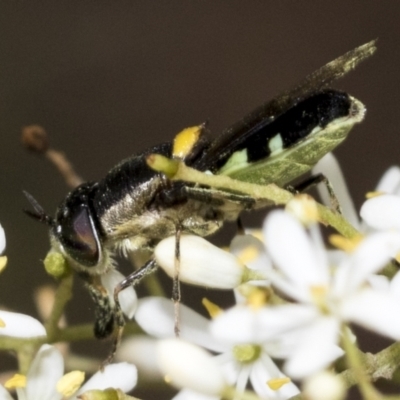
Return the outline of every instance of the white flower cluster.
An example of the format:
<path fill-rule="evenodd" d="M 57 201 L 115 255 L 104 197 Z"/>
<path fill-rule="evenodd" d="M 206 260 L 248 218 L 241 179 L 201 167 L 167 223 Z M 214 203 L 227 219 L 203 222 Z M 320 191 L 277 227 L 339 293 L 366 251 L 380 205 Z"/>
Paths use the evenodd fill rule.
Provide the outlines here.
<path fill-rule="evenodd" d="M 135 318 L 140 327 L 152 337 L 136 337 L 125 340 L 118 353 L 119 358 L 134 362 L 148 374 L 161 376 L 181 390 L 173 400 L 218 399 L 243 394 L 250 384 L 259 399 L 288 399 L 300 392 L 292 380 L 306 381 L 304 388 L 309 399 L 342 399 L 346 395 L 342 380 L 324 371 L 336 360 L 345 354 L 342 343 L 344 334 L 352 336 L 349 324 L 355 324 L 396 341 L 400 341 L 400 319 L 392 317 L 400 314 L 400 272 L 389 282 L 388 278 L 376 275 L 400 253 L 400 218 L 392 217 L 400 213 L 400 196 L 391 189 L 400 187 L 400 169 L 390 171 L 391 177 L 378 187 L 381 195 L 367 200 L 361 211 L 364 222 L 356 224 L 363 227 L 363 235 L 351 241 L 348 251 L 328 251 L 309 205 L 300 200 L 286 208 L 290 211 L 273 210 L 264 222 L 261 236 L 244 235 L 235 237 L 229 253 L 198 237 L 183 236 L 181 242 L 180 281 L 212 288 L 235 289 L 237 304 L 226 311 L 206 301 L 205 305 L 211 316 L 210 320 L 181 304 L 180 309 L 180 339 L 173 338 L 175 316 L 173 304 L 163 297 L 140 298 Z M 168 238 L 160 243 L 155 252 L 158 263 L 172 277 L 174 272 L 174 239 Z M 309 393 L 320 385 L 315 382 L 331 382 L 335 389 L 330 390 L 332 397 Z M 282 371 L 279 366 L 278 360 L 284 360 Z M 309 212 L 309 222 L 303 224 Z"/>
<path fill-rule="evenodd" d="M 228 252 L 197 236 L 183 235 L 180 242 L 179 278 L 182 282 L 212 288 L 234 291 L 236 304 L 224 310 L 204 298 L 203 304 L 211 318 L 206 318 L 181 303 L 179 309 L 180 338 L 173 337 L 177 311 L 171 300 L 161 297 L 148 297 L 138 300 L 132 287 L 121 293 L 120 300 L 125 316 L 134 319 L 148 336 L 138 335 L 125 339 L 117 352 L 120 363 L 108 365 L 84 384 L 84 374 L 75 370 L 64 375 L 64 360 L 59 350 L 47 344 L 41 346 L 31 364 L 26 376 L 17 374 L 0 387 L 0 400 L 13 400 L 7 388 L 15 390 L 19 400 L 104 399 L 121 398 L 114 393 L 98 392 L 111 387 L 126 393 L 132 390 L 137 381 L 136 365 L 147 378 L 162 379 L 181 390 L 173 400 L 199 400 L 238 399 L 286 400 L 301 393 L 296 383 L 302 383 L 303 396 L 310 400 L 343 400 L 347 394 L 344 381 L 328 369 L 340 356 L 347 356 L 346 338 L 356 343 L 350 324 L 355 324 L 396 341 L 400 341 L 400 313 L 400 271 L 390 280 L 379 272 L 400 255 L 400 168 L 393 168 L 386 173 L 373 196 L 362 205 L 360 222 L 345 191 L 340 196 L 345 213 L 362 234 L 349 240 L 343 238 L 340 250 L 329 250 L 321 233 L 314 201 L 301 195 L 284 209 L 269 212 L 260 232 L 252 231 L 234 238 Z M 0 336 L 25 339 L 46 337 L 46 328 L 31 316 L 0 310 Z M 175 238 L 167 238 L 159 243 L 155 251 L 156 261 L 172 278 L 175 274 Z M 100 277 L 113 302 L 113 289 L 123 277 L 119 272 L 114 270 Z M 0 255 L 5 249 L 5 235 L 0 225 Z M 0 270 L 8 260 L 0 256 Z"/>

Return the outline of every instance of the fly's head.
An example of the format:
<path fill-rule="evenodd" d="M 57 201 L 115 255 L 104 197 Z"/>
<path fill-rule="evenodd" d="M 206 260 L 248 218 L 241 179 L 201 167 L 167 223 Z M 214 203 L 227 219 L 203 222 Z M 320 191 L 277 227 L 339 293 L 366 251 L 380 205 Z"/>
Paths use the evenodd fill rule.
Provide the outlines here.
<path fill-rule="evenodd" d="M 104 248 L 103 241 L 104 236 L 99 222 L 91 203 L 91 196 L 96 184 L 90 183 L 85 183 L 70 192 L 58 208 L 56 212 L 55 218 L 49 217 L 38 204 L 31 195 L 25 193 L 35 211 L 25 211 L 28 215 L 38 220 L 47 224 L 50 228 L 50 239 L 53 250 L 59 252 L 65 256 L 73 268 L 79 272 L 91 275 L 101 275 L 107 271 L 112 265 L 109 252 Z"/>

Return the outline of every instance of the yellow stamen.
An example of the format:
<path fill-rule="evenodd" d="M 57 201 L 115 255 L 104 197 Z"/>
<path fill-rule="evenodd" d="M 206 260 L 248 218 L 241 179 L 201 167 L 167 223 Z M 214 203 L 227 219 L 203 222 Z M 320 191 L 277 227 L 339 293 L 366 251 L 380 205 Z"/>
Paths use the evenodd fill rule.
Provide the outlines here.
<path fill-rule="evenodd" d="M 242 263 L 246 264 L 254 260 L 259 256 L 259 252 L 257 247 L 253 245 L 249 246 L 248 246 L 240 252 L 237 256 L 240 260 Z"/>
<path fill-rule="evenodd" d="M 65 397 L 71 397 L 81 386 L 84 381 L 85 377 L 85 373 L 81 371 L 71 371 L 63 376 L 57 383 L 56 387 L 57 391 Z"/>
<path fill-rule="evenodd" d="M 397 253 L 395 257 L 395 259 L 399 264 L 400 262 L 400 253 Z"/>
<path fill-rule="evenodd" d="M 253 236 L 257 239 L 261 241 L 262 243 L 264 240 L 263 234 L 261 229 L 255 229 L 253 230 L 252 230 L 249 234 Z"/>
<path fill-rule="evenodd" d="M 1 319 L 0 320 L 0 328 L 5 328 L 6 327 L 6 323 Z"/>
<path fill-rule="evenodd" d="M 25 375 L 19 374 L 15 374 L 14 376 L 5 382 L 4 387 L 8 389 L 22 388 L 26 387 L 26 385 L 27 379 Z"/>
<path fill-rule="evenodd" d="M 221 314 L 223 311 L 220 307 L 206 298 L 203 298 L 202 301 L 203 306 L 205 307 L 211 318 L 214 318 Z"/>
<path fill-rule="evenodd" d="M 379 191 L 370 191 L 372 192 L 367 192 L 365 197 L 368 199 L 375 197 L 376 197 L 386 194 L 385 192 Z"/>
<path fill-rule="evenodd" d="M 329 236 L 329 242 L 335 247 L 339 249 L 350 253 L 354 251 L 359 245 L 363 239 L 363 235 L 358 235 L 352 238 L 346 238 L 338 234 L 333 234 Z"/>
<path fill-rule="evenodd" d="M 270 296 L 270 291 L 264 288 L 254 287 L 254 285 L 252 289 L 248 294 L 247 299 L 247 303 L 250 307 L 254 309 L 258 309 L 266 305 Z"/>
<path fill-rule="evenodd" d="M 311 295 L 314 302 L 320 309 L 323 312 L 328 312 L 328 310 L 326 300 L 326 296 L 328 292 L 328 288 L 325 286 L 311 286 L 310 289 Z"/>
<path fill-rule="evenodd" d="M 204 125 L 198 125 L 200 126 L 189 127 L 183 130 L 175 136 L 174 140 L 173 149 L 173 157 L 178 158 L 182 160 L 189 154 L 194 147 L 198 141 L 201 134 L 204 128 Z"/>
<path fill-rule="evenodd" d="M 289 212 L 301 221 L 304 225 L 308 225 L 314 223 L 318 221 L 319 214 L 318 213 L 317 204 L 314 199 L 310 196 L 305 194 L 299 194 L 301 195 L 296 195 L 293 199 L 289 201 L 285 208 Z"/>
<path fill-rule="evenodd" d="M 7 256 L 0 256 L 0 273 L 4 270 L 7 264 L 8 260 Z"/>
<path fill-rule="evenodd" d="M 276 391 L 286 384 L 291 382 L 291 379 L 287 377 L 284 377 L 280 378 L 275 378 L 268 381 L 267 384 L 270 389 Z"/>

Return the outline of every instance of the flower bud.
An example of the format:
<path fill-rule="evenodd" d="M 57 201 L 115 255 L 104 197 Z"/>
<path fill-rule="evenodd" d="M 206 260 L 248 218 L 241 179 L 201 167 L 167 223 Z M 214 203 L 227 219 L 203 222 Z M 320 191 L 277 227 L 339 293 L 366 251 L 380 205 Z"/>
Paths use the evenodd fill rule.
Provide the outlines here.
<path fill-rule="evenodd" d="M 213 245 L 201 237 L 190 235 L 183 235 L 180 240 L 180 250 L 179 271 L 179 280 L 186 283 L 219 289 L 232 289 L 245 282 L 252 279 L 262 278 L 255 276 L 256 272 L 250 270 L 235 256 Z M 161 241 L 157 246 L 154 253 L 157 262 L 170 277 L 174 277 L 176 269 L 175 262 L 175 237 L 170 237 Z"/>

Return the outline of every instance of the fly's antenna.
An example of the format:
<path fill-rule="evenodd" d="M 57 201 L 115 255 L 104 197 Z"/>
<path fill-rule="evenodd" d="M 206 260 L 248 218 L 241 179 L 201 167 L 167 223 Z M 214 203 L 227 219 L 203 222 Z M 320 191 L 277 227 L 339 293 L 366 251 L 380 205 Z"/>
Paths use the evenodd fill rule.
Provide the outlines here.
<path fill-rule="evenodd" d="M 47 214 L 45 212 L 43 208 L 42 207 L 32 195 L 27 192 L 23 190 L 23 192 L 29 202 L 33 208 L 34 209 L 33 211 L 25 209 L 23 211 L 29 216 L 34 219 L 46 224 L 46 225 L 53 226 L 54 224 L 54 219 Z"/>

